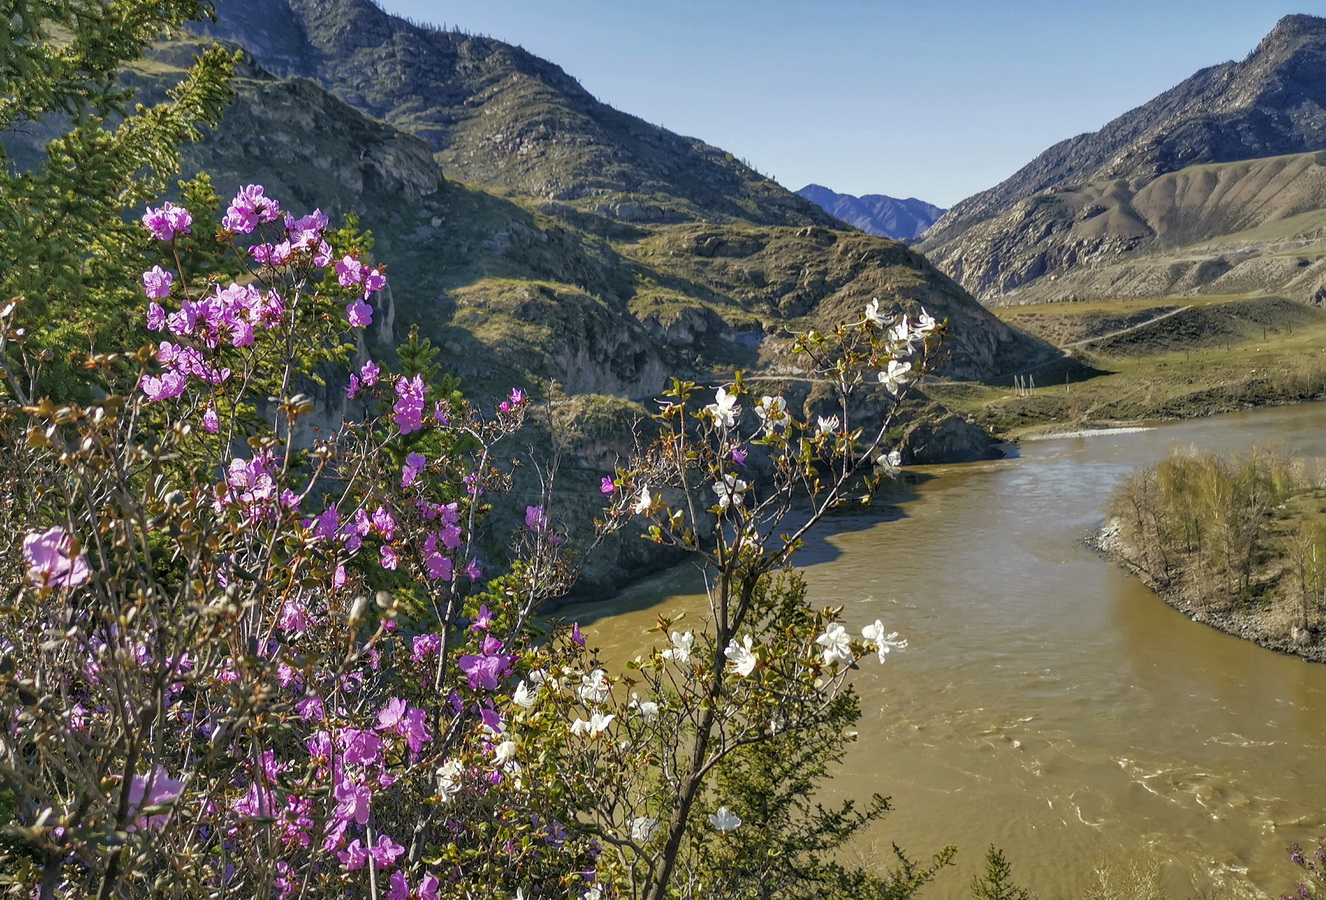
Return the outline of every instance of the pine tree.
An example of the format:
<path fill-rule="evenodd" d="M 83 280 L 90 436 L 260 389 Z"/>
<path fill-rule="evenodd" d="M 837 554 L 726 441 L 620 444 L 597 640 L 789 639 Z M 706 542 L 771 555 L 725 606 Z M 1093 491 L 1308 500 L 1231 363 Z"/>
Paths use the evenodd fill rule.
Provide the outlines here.
<path fill-rule="evenodd" d="M 119 72 L 149 44 L 195 18 L 215 13 L 210 0 L 21 0 L 0 16 L 0 135 L 6 142 L 20 132 L 56 132 L 35 164 L 21 170 L 0 142 L 0 259 L 0 299 L 20 298 L 29 308 L 25 319 L 36 326 L 37 345 L 51 350 L 57 366 L 70 351 L 106 346 L 113 337 L 121 346 L 132 332 L 129 322 L 144 302 L 137 286 L 149 241 L 136 220 L 145 205 L 163 193 L 181 166 L 180 145 L 201 137 L 203 128 L 216 124 L 231 95 L 232 56 L 218 48 L 205 51 L 165 100 L 150 107 L 133 104 L 132 92 L 121 86 Z M 52 379 L 67 391 L 77 370 L 67 368 Z"/>
<path fill-rule="evenodd" d="M 991 845 L 986 853 L 986 871 L 981 877 L 973 876 L 972 893 L 973 900 L 1031 900 L 1031 895 L 1012 881 L 1011 866 L 1006 860 L 1002 851 Z"/>

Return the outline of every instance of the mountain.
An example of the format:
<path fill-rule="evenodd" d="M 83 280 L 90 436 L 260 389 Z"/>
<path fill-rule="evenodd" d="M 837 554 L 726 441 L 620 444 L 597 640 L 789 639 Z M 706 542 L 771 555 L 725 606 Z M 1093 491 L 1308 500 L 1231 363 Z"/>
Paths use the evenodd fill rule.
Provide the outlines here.
<path fill-rule="evenodd" d="M 1311 153 L 1326 149 L 1326 19 L 1296 14 L 1282 19 L 1245 60 L 1203 69 L 1179 85 L 1094 131 L 1054 145 L 1003 183 L 956 204 L 923 235 L 919 248 L 984 302 L 996 302 L 1010 292 L 1026 290 L 1043 298 L 1056 292 L 1046 284 L 1087 263 L 1101 268 L 1156 252 L 1171 253 L 1186 242 L 1206 241 L 1273 222 L 1313 206 L 1306 194 L 1294 186 L 1295 200 L 1273 201 L 1266 196 L 1283 164 L 1227 169 L 1219 165 Z M 1214 219 L 1204 214 L 1219 207 Z"/>
<path fill-rule="evenodd" d="M 632 222 L 738 221 L 764 225 L 833 226 L 830 216 L 722 151 L 694 138 L 683 137 L 599 102 L 558 66 L 501 41 L 417 25 L 388 14 L 368 0 L 220 0 L 217 24 L 200 26 L 201 34 L 232 40 L 248 48 L 271 72 L 314 79 L 349 105 L 426 140 L 449 176 L 503 195 L 538 201 L 549 207 Z"/>
<path fill-rule="evenodd" d="M 914 198 L 901 199 L 875 194 L 858 197 L 847 194 L 840 194 L 818 184 L 809 184 L 795 193 L 811 201 L 836 218 L 867 233 L 907 241 L 923 232 L 947 211 Z"/>

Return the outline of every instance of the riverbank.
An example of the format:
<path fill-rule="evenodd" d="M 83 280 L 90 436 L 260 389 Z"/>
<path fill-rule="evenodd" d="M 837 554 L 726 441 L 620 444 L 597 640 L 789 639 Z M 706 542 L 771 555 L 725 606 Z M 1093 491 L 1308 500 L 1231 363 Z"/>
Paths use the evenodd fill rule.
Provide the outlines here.
<path fill-rule="evenodd" d="M 1053 377 L 1049 371 L 1028 372 L 990 384 L 943 382 L 927 384 L 926 392 L 1006 441 L 1059 430 L 1135 425 L 1141 422 L 1188 419 L 1326 397 L 1326 310 L 1273 297 L 1197 297 L 1173 305 L 1186 307 L 1183 314 L 1147 320 L 1145 325 L 1118 332 L 1119 325 L 1156 311 L 1140 300 L 994 309 L 1007 322 L 1061 346 L 1074 364 Z"/>
<path fill-rule="evenodd" d="M 1107 521 L 1104 526 L 1087 539 L 1086 544 L 1142 582 L 1164 602 L 1193 621 L 1275 652 L 1298 657 L 1308 662 L 1326 663 L 1326 644 L 1321 633 L 1300 630 L 1286 623 L 1282 611 L 1268 604 L 1264 604 L 1238 609 L 1232 598 L 1199 597 L 1183 582 L 1162 583 L 1136 562 L 1135 555 L 1122 539 L 1119 521 Z"/>

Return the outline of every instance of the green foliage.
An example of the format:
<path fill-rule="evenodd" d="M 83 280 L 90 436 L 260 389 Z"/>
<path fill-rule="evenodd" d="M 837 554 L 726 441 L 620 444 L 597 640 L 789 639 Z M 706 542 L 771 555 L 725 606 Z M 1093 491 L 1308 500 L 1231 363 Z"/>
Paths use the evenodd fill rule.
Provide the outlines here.
<path fill-rule="evenodd" d="M 973 876 L 971 892 L 974 900 L 1031 900 L 1031 895 L 1024 889 L 1016 885 L 1012 878 L 1011 866 L 1006 860 L 1002 851 L 991 845 L 987 851 L 985 872 L 979 876 Z"/>
<path fill-rule="evenodd" d="M 0 29 L 0 133 L 50 120 L 60 131 L 46 146 L 44 161 L 25 171 L 17 171 L 6 156 L 0 169 L 0 254 L 11 263 L 0 270 L 0 297 L 26 297 L 30 321 L 38 324 L 37 345 L 51 351 L 52 365 L 45 380 L 60 394 L 69 391 L 79 376 L 64 357 L 71 350 L 105 346 L 112 338 L 121 344 L 135 332 L 128 319 L 143 299 L 137 285 L 148 240 L 139 226 L 124 220 L 162 192 L 180 165 L 180 144 L 200 138 L 204 128 L 217 122 L 230 94 L 231 56 L 219 49 L 207 50 L 163 101 L 150 107 L 131 106 L 131 93 L 119 86 L 117 72 L 152 40 L 213 9 L 204 0 L 77 0 L 73 2 L 23 2 L 5 14 Z"/>

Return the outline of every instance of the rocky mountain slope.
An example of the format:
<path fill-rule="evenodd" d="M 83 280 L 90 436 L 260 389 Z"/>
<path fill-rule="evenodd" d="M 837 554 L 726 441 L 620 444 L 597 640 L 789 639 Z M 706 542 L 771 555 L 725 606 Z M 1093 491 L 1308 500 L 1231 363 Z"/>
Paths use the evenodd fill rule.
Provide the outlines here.
<path fill-rule="evenodd" d="M 1285 17 L 1245 60 L 1207 68 L 1148 103 L 1117 118 L 1099 131 L 1056 144 L 1000 185 L 957 204 L 923 235 L 919 248 L 984 302 L 995 302 L 1021 288 L 1038 299 L 1063 299 L 1074 292 L 1050 285 L 1089 262 L 1101 268 L 1158 252 L 1174 256 L 1175 249 L 1261 226 L 1313 209 L 1316 187 L 1298 183 L 1294 173 L 1313 171 L 1316 157 L 1302 157 L 1293 163 L 1267 159 L 1326 150 L 1326 19 L 1299 15 Z M 1265 164 L 1231 168 L 1218 165 L 1259 159 Z M 1107 291 L 1111 275 L 1087 293 Z"/>
<path fill-rule="evenodd" d="M 833 225 L 826 213 L 737 161 L 732 155 L 693 138 L 680 136 L 599 102 L 558 66 L 501 41 L 418 26 L 384 12 L 369 0 L 220 0 L 217 23 L 200 28 L 205 34 L 234 40 L 249 49 L 272 72 L 312 78 L 353 107 L 427 140 L 449 176 L 504 195 L 541 201 L 552 213 L 563 207 L 620 221 L 734 220 L 769 225 Z"/>
<path fill-rule="evenodd" d="M 809 184 L 795 193 L 811 201 L 836 218 L 869 234 L 906 241 L 919 235 L 931 226 L 946 211 L 916 198 L 899 199 L 877 194 L 858 196 L 840 194 L 818 184 Z"/>

